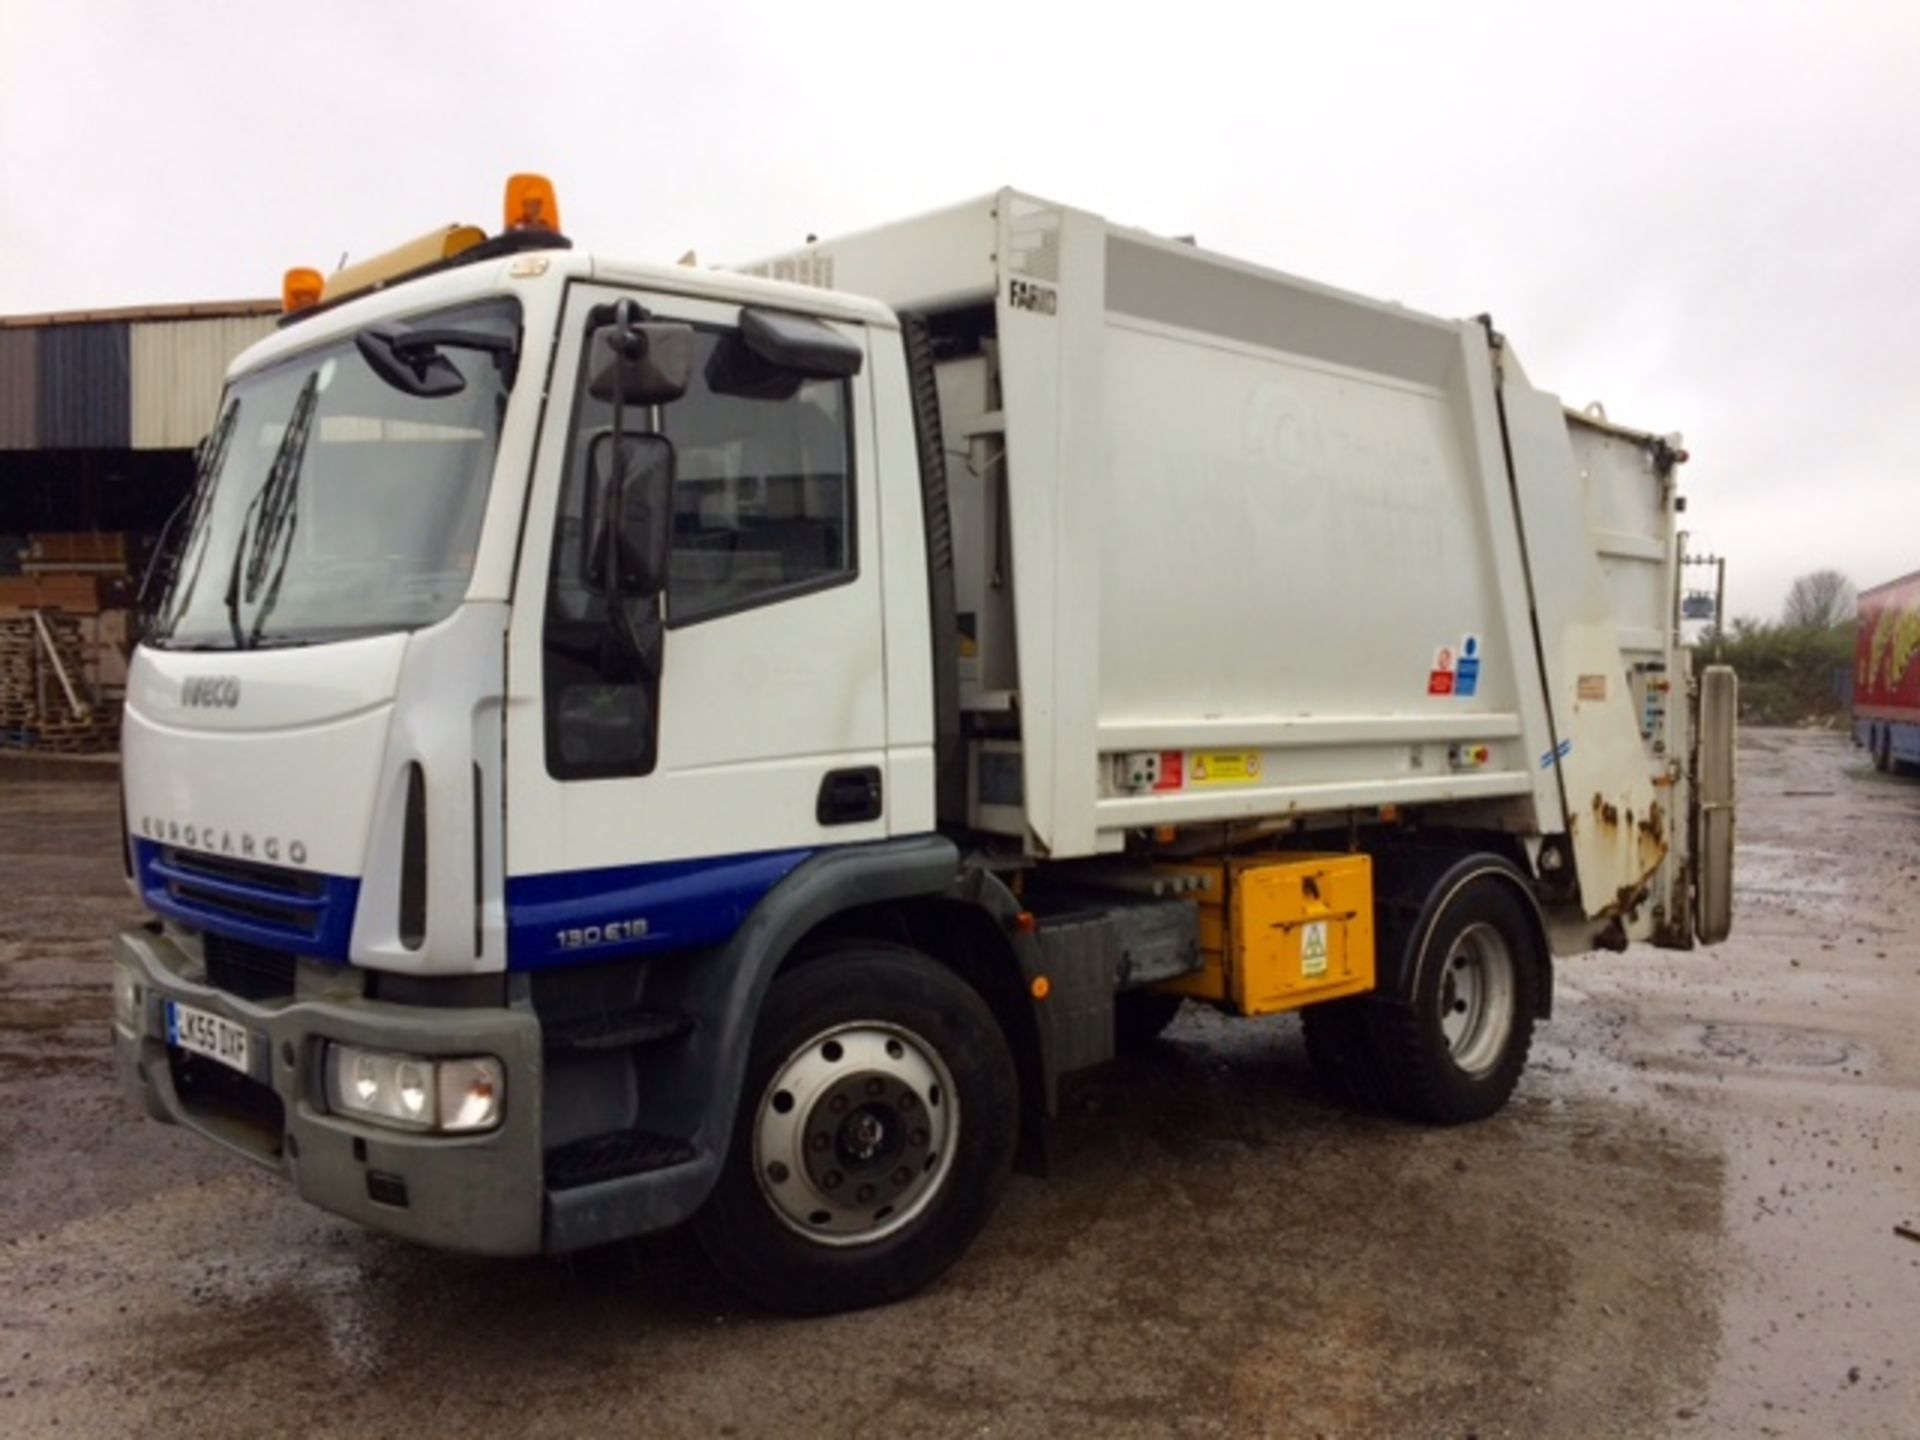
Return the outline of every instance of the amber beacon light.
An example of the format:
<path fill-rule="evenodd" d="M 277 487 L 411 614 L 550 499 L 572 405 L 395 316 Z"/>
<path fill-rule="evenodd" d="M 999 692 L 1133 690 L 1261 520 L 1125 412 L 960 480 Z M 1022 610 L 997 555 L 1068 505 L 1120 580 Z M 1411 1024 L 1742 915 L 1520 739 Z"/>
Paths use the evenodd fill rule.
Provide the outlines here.
<path fill-rule="evenodd" d="M 283 312 L 290 314 L 313 308 L 321 302 L 325 282 L 320 272 L 312 268 L 296 267 L 286 271 L 283 279 L 282 302 Z"/>
<path fill-rule="evenodd" d="M 557 233 L 561 226 L 554 187 L 548 178 L 535 174 L 514 174 L 507 182 L 505 203 L 504 228 L 509 231 L 539 230 Z"/>

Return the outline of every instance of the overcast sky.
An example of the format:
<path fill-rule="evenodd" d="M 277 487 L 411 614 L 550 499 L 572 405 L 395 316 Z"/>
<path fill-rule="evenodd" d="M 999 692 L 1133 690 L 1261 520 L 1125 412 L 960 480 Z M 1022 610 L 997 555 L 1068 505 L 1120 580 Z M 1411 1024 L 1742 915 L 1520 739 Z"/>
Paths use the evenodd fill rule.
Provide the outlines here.
<path fill-rule="evenodd" d="M 1683 473 L 1697 545 L 1729 554 L 1730 611 L 1773 614 L 1794 574 L 1830 563 L 1864 586 L 1920 567 L 1914 491 L 1920 461 L 1920 6 L 1904 3 L 1343 4 L 922 4 L 528 3 L 0 0 L 0 313 L 273 295 L 287 265 L 330 267 L 454 219 L 496 227 L 504 175 L 531 168 L 556 179 L 566 229 L 583 245 L 645 259 L 739 260 L 1010 185 L 1306 276 L 1452 316 L 1491 311 L 1537 384 L 1634 426 L 1684 432 L 1695 457 Z"/>

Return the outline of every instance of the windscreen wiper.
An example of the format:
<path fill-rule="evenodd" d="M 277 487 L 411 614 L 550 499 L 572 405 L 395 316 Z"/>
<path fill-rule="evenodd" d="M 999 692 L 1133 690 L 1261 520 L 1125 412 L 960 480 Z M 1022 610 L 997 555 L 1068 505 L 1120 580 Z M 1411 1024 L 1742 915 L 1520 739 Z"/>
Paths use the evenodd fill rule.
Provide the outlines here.
<path fill-rule="evenodd" d="M 237 397 L 228 402 L 214 430 L 199 449 L 193 487 L 183 504 L 171 516 L 144 574 L 135 601 L 136 609 L 144 612 L 146 599 L 165 555 L 168 533 L 175 522 L 184 519 L 179 545 L 185 547 L 199 542 L 193 558 L 193 567 L 184 587 L 176 593 L 175 585 L 179 577 L 179 563 L 186 558 L 183 547 L 167 565 L 164 593 L 168 601 L 166 615 L 155 617 L 154 638 L 169 633 L 188 605 L 204 568 L 209 542 L 200 529 L 208 521 L 213 489 L 223 469 L 242 403 Z"/>
<path fill-rule="evenodd" d="M 225 597 L 235 648 L 251 648 L 240 620 L 244 573 L 244 598 L 249 604 L 258 599 L 266 573 L 267 555 L 277 543 L 281 548 L 280 560 L 273 573 L 270 591 L 255 620 L 252 633 L 256 641 L 276 599 L 290 548 L 298 486 L 318 393 L 318 370 L 309 375 L 296 399 L 283 435 L 261 487 L 250 502 L 239 529 Z"/>

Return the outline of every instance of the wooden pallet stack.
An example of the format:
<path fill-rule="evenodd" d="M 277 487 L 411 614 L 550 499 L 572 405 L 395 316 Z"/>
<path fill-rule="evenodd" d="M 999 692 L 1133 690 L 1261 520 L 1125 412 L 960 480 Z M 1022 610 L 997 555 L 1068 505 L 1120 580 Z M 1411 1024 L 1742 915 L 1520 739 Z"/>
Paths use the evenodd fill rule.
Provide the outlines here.
<path fill-rule="evenodd" d="M 40 611 L 33 615 L 0 617 L 0 747 L 68 754 L 110 753 L 118 744 L 119 702 L 90 695 L 85 676 L 90 644 L 80 618 Z"/>
<path fill-rule="evenodd" d="M 126 601 L 129 561 L 126 537 L 117 534 L 65 533 L 30 536 L 19 576 L 0 576 L 0 747 L 68 754 L 104 753 L 116 748 L 125 668 Z"/>

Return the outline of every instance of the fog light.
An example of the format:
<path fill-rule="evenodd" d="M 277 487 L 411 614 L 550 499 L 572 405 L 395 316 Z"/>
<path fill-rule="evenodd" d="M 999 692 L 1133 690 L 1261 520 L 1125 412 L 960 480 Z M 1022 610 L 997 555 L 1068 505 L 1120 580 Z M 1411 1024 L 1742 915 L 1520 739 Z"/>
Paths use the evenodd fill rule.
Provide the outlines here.
<path fill-rule="evenodd" d="M 116 965 L 113 976 L 113 1004 L 114 1018 L 120 1025 L 137 1033 L 141 1030 L 140 1019 L 141 994 L 139 985 L 132 972 Z"/>
<path fill-rule="evenodd" d="M 327 1047 L 326 1084 L 328 1105 L 335 1112 L 403 1130 L 471 1133 L 491 1129 L 499 1124 L 504 1102 L 504 1067 L 495 1057 L 467 1057 L 443 1060 L 366 1050 L 353 1046 L 332 1044 Z"/>

